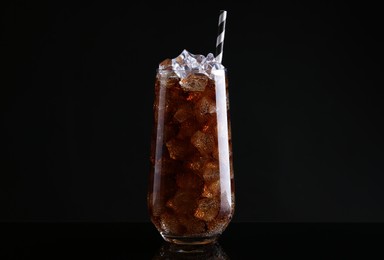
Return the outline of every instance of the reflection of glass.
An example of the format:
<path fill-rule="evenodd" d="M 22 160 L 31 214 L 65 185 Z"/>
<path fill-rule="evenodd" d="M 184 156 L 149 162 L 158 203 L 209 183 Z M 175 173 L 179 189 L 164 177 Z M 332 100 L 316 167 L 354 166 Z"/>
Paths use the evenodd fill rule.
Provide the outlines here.
<path fill-rule="evenodd" d="M 225 253 L 222 247 L 217 242 L 215 243 L 203 245 L 182 245 L 165 242 L 160 248 L 156 254 L 151 260 L 168 259 L 182 259 L 186 260 L 190 259 L 197 260 L 230 260 L 229 256 Z"/>
<path fill-rule="evenodd" d="M 219 69 L 206 71 L 182 70 L 167 69 L 163 70 L 159 69 L 156 76 L 154 110 L 154 125 L 152 139 L 151 162 L 152 163 L 148 193 L 148 206 L 151 219 L 162 236 L 166 241 L 180 244 L 204 244 L 214 242 L 225 229 L 231 220 L 234 212 L 234 186 L 232 162 L 232 147 L 229 114 L 227 73 L 226 69 Z M 182 79 L 177 75 L 189 75 Z"/>

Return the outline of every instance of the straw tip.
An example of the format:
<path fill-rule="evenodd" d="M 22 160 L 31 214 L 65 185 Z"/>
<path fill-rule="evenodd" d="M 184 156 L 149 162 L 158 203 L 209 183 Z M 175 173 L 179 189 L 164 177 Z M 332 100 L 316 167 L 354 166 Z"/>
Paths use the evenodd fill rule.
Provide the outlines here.
<path fill-rule="evenodd" d="M 221 20 L 225 20 L 227 16 L 227 11 L 225 10 L 220 10 L 220 18 Z"/>

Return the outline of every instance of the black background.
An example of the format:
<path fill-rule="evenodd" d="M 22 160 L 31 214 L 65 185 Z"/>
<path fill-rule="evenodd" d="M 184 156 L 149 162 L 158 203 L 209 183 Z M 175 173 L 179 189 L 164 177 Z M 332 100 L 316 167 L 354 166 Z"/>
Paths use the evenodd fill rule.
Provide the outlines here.
<path fill-rule="evenodd" d="M 234 221 L 323 222 L 380 222 L 384 220 L 384 188 L 382 105 L 382 32 L 380 7 L 371 4 L 300 3 L 296 1 L 269 4 L 257 2 L 250 6 L 244 3 L 162 1 L 151 3 L 96 1 L 72 3 L 65 1 L 6 1 L 1 3 L 1 60 L 2 66 L 0 88 L 1 108 L 0 221 L 148 221 L 146 199 L 155 69 L 163 59 L 176 57 L 184 48 L 196 54 L 215 52 L 219 9 L 226 9 L 228 13 L 223 62 L 228 69 L 236 192 L 236 210 Z"/>

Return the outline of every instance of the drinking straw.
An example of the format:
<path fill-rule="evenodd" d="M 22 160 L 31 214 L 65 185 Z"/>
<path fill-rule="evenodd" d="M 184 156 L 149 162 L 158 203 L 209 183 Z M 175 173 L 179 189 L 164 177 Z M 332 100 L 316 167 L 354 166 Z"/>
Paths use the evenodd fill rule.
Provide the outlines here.
<path fill-rule="evenodd" d="M 216 44 L 216 59 L 220 64 L 222 61 L 223 54 L 223 50 L 225 31 L 226 19 L 227 15 L 227 11 L 223 10 L 220 10 L 220 13 L 218 27 L 218 34 Z"/>

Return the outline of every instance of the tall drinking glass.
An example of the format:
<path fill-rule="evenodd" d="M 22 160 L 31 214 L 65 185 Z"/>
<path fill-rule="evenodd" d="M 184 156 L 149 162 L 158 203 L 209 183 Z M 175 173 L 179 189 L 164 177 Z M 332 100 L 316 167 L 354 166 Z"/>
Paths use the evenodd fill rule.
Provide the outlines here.
<path fill-rule="evenodd" d="M 201 70 L 168 68 L 158 69 L 155 80 L 154 121 L 151 145 L 151 167 L 147 200 L 149 213 L 151 220 L 165 241 L 178 244 L 206 244 L 214 242 L 226 228 L 230 222 L 234 213 L 235 204 L 234 195 L 234 179 L 232 161 L 232 149 L 229 111 L 227 70 L 225 68 Z"/>

